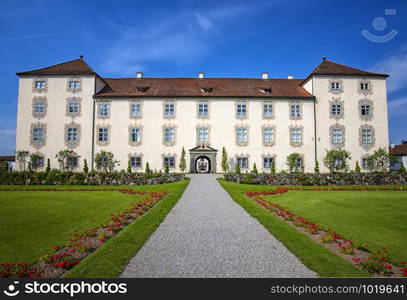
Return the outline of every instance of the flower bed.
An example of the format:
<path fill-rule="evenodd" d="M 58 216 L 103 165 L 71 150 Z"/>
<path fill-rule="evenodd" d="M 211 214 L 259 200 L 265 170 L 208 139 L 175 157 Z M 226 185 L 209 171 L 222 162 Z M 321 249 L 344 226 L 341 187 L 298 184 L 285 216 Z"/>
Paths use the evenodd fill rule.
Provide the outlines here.
<path fill-rule="evenodd" d="M 169 193 L 167 191 L 155 192 L 150 193 L 128 189 L 121 189 L 115 191 L 128 194 L 147 195 L 144 199 L 134 203 L 129 207 L 117 213 L 112 213 L 110 220 L 94 228 L 86 230 L 83 232 L 77 232 L 66 244 L 55 246 L 50 253 L 42 255 L 37 262 L 31 264 L 23 263 L 0 263 L 0 277 L 6 278 L 11 277 L 35 277 L 54 278 L 59 277 L 79 263 L 83 259 L 102 245 L 109 239 L 116 235 L 124 228 L 151 209 L 155 205 Z"/>
<path fill-rule="evenodd" d="M 247 191 L 245 195 L 265 208 L 291 226 L 307 235 L 314 241 L 321 244 L 344 259 L 365 270 L 375 276 L 400 277 L 402 276 L 407 277 L 407 269 L 404 262 L 400 262 L 400 267 L 391 263 L 386 248 L 372 252 L 368 250 L 367 245 L 348 240 L 343 236 L 328 228 L 325 228 L 306 219 L 281 206 L 263 198 L 262 195 L 276 195 L 286 193 L 290 190 L 310 190 L 299 188 L 279 188 L 273 191 L 263 192 L 257 192 Z M 349 190 L 366 190 L 364 189 L 333 189 L 315 188 L 314 191 Z"/>

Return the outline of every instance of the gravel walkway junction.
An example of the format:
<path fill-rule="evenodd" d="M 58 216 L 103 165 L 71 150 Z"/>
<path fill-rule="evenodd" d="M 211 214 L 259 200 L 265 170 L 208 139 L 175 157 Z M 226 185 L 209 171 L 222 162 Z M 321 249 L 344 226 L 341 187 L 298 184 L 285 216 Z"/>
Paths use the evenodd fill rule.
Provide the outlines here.
<path fill-rule="evenodd" d="M 208 277 L 223 278 L 227 277 L 232 278 L 315 277 L 315 273 L 302 264 L 299 259 L 295 256 L 277 240 L 256 220 L 249 215 L 236 203 L 232 199 L 216 180 L 219 175 L 207 174 L 188 175 L 191 179 L 190 183 L 179 201 L 139 251 L 131 260 L 120 277 L 155 278 L 169 277 L 174 278 L 197 278 Z"/>

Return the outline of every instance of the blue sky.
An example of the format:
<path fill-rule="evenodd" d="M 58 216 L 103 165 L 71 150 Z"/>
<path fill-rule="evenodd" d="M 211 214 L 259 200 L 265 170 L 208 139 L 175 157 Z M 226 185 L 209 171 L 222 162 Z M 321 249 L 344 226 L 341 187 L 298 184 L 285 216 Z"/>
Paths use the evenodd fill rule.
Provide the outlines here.
<path fill-rule="evenodd" d="M 292 74 L 297 78 L 303 78 L 326 56 L 331 60 L 363 69 L 391 74 L 388 85 L 390 141 L 398 142 L 407 137 L 407 1 L 282 1 L 278 0 L 236 1 L 189 0 L 179 1 L 99 1 L 71 0 L 67 1 L 47 0 L 2 0 L 0 15 L 0 79 L 2 92 L 0 98 L 0 155 L 12 154 L 15 149 L 15 134 L 18 82 L 16 72 L 34 69 L 77 58 L 83 53 L 86 60 L 101 76 L 110 77 L 135 76 L 135 71 L 143 71 L 146 77 L 195 77 L 200 70 L 210 77 L 259 77 L 261 72 L 268 71 L 271 77 L 278 78 Z M 383 36 L 394 29 L 398 34 L 391 40 L 384 43 L 376 43 L 365 38 L 360 32 L 365 29 L 374 34 Z M 371 23 L 378 17 L 386 19 L 386 28 L 380 30 Z M 396 9 L 395 14 L 385 15 L 385 9 Z"/>

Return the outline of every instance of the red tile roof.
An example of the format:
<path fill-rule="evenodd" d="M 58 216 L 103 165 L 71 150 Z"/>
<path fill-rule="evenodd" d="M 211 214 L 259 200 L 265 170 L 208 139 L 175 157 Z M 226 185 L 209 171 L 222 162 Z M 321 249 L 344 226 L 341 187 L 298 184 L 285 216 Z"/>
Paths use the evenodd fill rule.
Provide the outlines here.
<path fill-rule="evenodd" d="M 303 79 L 265 79 L 243 78 L 145 78 L 125 78 L 119 79 L 103 78 L 108 85 L 94 96 L 98 98 L 109 97 L 212 97 L 252 97 L 275 98 L 309 98 L 313 100 L 314 96 L 306 91 L 300 84 Z M 141 87 L 145 88 L 150 87 L 144 92 L 140 92 Z M 271 88 L 271 91 L 263 91 Z"/>
<path fill-rule="evenodd" d="M 309 78 L 314 75 L 343 75 L 366 76 L 382 76 L 386 77 L 390 76 L 386 74 L 370 72 L 351 67 L 337 63 L 334 62 L 329 60 L 323 60 L 307 77 L 304 81 L 305 81 Z"/>
<path fill-rule="evenodd" d="M 339 64 L 328 60 L 323 60 L 311 73 L 306 79 L 266 79 L 244 78 L 101 78 L 97 74 L 82 58 L 44 68 L 30 71 L 17 73 L 18 76 L 31 75 L 95 75 L 102 79 L 107 85 L 94 96 L 98 98 L 109 97 L 240 97 L 277 98 L 307 98 L 311 99 L 315 98 L 302 87 L 302 83 L 314 75 L 346 75 L 369 76 L 382 76 L 386 77 L 389 75 L 384 74 L 369 72 Z"/>
<path fill-rule="evenodd" d="M 389 150 L 390 154 L 397 155 L 407 155 L 407 143 L 403 143 L 405 144 L 397 145 L 393 148 L 390 148 Z"/>
<path fill-rule="evenodd" d="M 15 161 L 15 156 L 0 156 L 0 161 Z"/>
<path fill-rule="evenodd" d="M 58 64 L 48 67 L 35 70 L 17 73 L 18 76 L 27 75 L 35 75 L 33 76 L 40 75 L 94 75 L 97 73 L 81 58 L 70 61 Z"/>

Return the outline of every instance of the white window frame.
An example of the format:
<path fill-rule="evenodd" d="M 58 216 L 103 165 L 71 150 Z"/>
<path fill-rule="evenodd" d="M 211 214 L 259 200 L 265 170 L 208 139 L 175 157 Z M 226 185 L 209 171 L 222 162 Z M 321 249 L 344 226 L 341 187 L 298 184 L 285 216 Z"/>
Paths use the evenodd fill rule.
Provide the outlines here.
<path fill-rule="evenodd" d="M 198 103 L 198 117 L 202 118 L 206 118 L 209 117 L 209 104 L 207 103 Z"/>
<path fill-rule="evenodd" d="M 301 105 L 299 104 L 291 104 L 290 107 L 290 114 L 292 118 L 300 118 L 301 116 Z"/>
<path fill-rule="evenodd" d="M 108 118 L 110 114 L 110 104 L 108 103 L 100 103 L 99 106 L 99 117 L 102 118 Z"/>
<path fill-rule="evenodd" d="M 237 127 L 236 132 L 236 142 L 239 143 L 247 143 L 248 141 L 248 128 L 244 127 Z"/>
<path fill-rule="evenodd" d="M 131 156 L 130 159 L 130 166 L 133 168 L 139 169 L 142 168 L 142 156 Z"/>
<path fill-rule="evenodd" d="M 247 116 L 247 109 L 248 107 L 246 103 L 237 103 L 236 106 L 236 117 L 239 118 L 246 118 Z"/>
<path fill-rule="evenodd" d="M 273 104 L 271 103 L 264 103 L 263 106 L 263 118 L 271 118 L 273 117 L 274 109 Z"/>
<path fill-rule="evenodd" d="M 239 165 L 240 169 L 248 169 L 249 165 L 248 161 L 248 157 L 237 157 L 236 160 L 236 165 Z"/>
<path fill-rule="evenodd" d="M 45 89 L 46 87 L 46 81 L 44 80 L 36 80 L 35 83 L 35 88 L 38 89 Z"/>
<path fill-rule="evenodd" d="M 68 127 L 67 130 L 67 141 L 70 142 L 76 142 L 78 139 L 78 128 L 74 127 Z"/>
<path fill-rule="evenodd" d="M 78 80 L 69 80 L 68 85 L 69 89 L 80 89 L 81 87 L 81 82 Z"/>
<path fill-rule="evenodd" d="M 275 158 L 273 157 L 263 157 L 263 168 L 266 169 L 271 169 L 274 161 L 275 164 Z M 266 162 L 267 160 L 267 164 Z"/>
<path fill-rule="evenodd" d="M 44 139 L 44 129 L 41 127 L 34 127 L 33 130 L 33 136 L 32 138 L 33 142 L 37 142 L 45 140 Z"/>
<path fill-rule="evenodd" d="M 169 118 L 171 118 L 175 117 L 175 103 L 164 103 L 164 117 Z"/>
<path fill-rule="evenodd" d="M 331 114 L 334 115 L 341 115 L 342 113 L 342 105 L 338 103 L 335 103 L 331 105 Z"/>
<path fill-rule="evenodd" d="M 176 165 L 175 156 L 164 156 L 163 159 L 163 163 L 164 169 L 167 164 L 168 164 L 168 168 L 171 169 L 175 168 Z"/>
<path fill-rule="evenodd" d="M 142 107 L 141 103 L 131 103 L 131 117 L 141 117 L 141 113 Z"/>
<path fill-rule="evenodd" d="M 175 127 L 165 127 L 164 130 L 164 142 L 167 143 L 174 143 L 175 141 Z"/>
<path fill-rule="evenodd" d="M 371 129 L 362 129 L 362 133 L 361 131 L 362 137 L 362 144 L 366 144 L 369 145 L 373 143 L 373 133 Z"/>
<path fill-rule="evenodd" d="M 335 144 L 342 144 L 343 142 L 343 138 L 344 138 L 343 134 L 343 130 L 341 129 L 332 129 L 332 143 Z"/>
<path fill-rule="evenodd" d="M 99 127 L 98 130 L 98 141 L 101 142 L 108 142 L 109 140 L 109 128 L 107 127 Z"/>
<path fill-rule="evenodd" d="M 301 128 L 291 128 L 290 137 L 291 143 L 294 144 L 302 144 L 302 139 L 303 139 L 302 135 L 302 131 Z"/>

